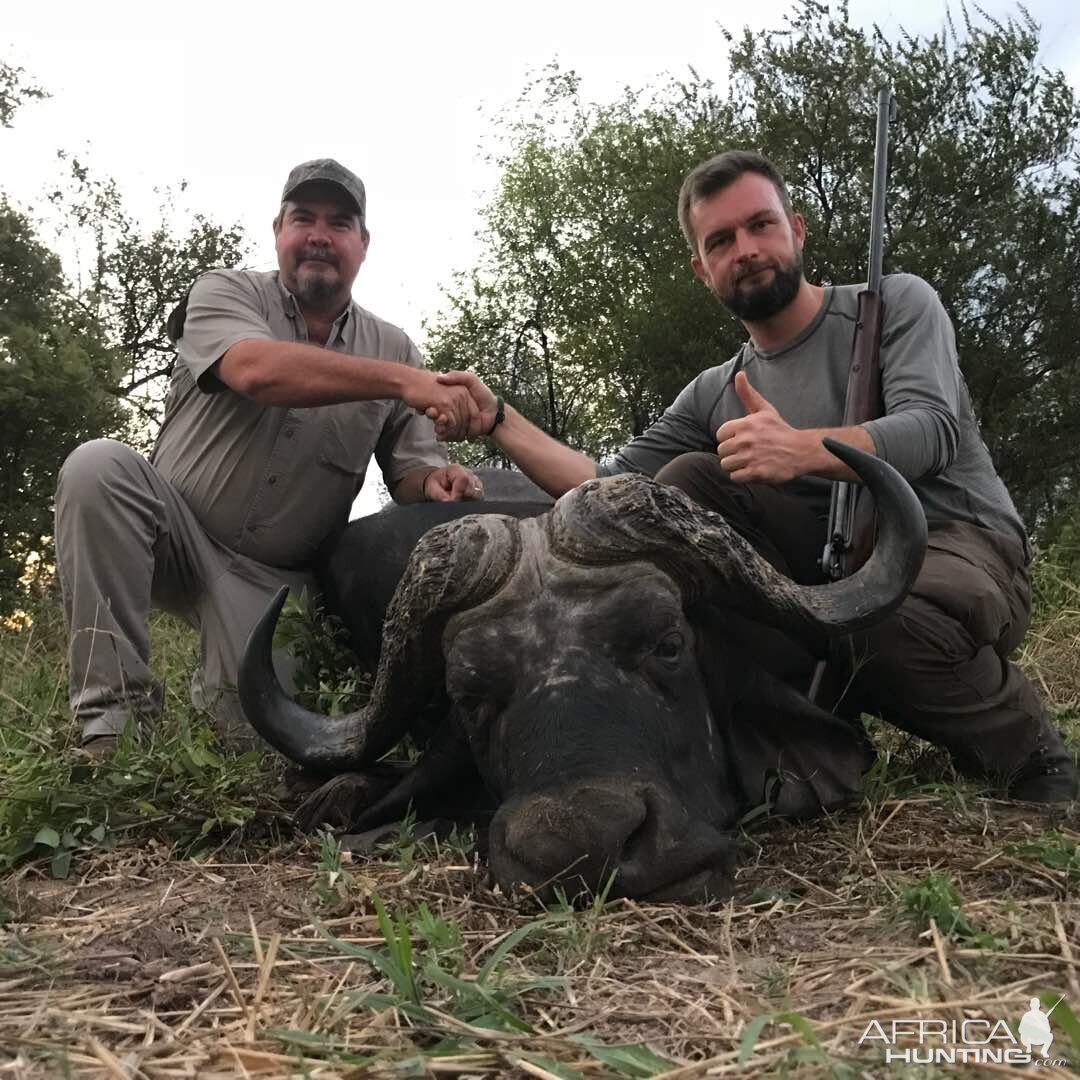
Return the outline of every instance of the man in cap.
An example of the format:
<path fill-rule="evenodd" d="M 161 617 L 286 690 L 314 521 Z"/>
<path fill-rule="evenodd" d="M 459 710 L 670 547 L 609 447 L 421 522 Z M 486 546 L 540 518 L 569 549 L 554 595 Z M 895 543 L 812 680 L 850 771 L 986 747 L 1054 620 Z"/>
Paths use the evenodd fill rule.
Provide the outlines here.
<path fill-rule="evenodd" d="M 201 276 L 168 323 L 178 352 L 160 433 L 149 461 L 118 441 L 96 440 L 76 448 L 61 470 L 56 501 L 57 559 L 70 635 L 70 700 L 87 754 L 98 759 L 111 754 L 130 716 L 149 720 L 161 710 L 161 689 L 149 672 L 148 616 L 153 606 L 179 614 L 201 630 L 201 666 L 191 690 L 196 704 L 214 711 L 220 733 L 243 744 L 252 737 L 235 696 L 236 673 L 247 632 L 281 584 L 314 590 L 312 563 L 321 542 L 345 521 L 374 454 L 392 497 L 399 502 L 477 498 L 483 493 L 475 475 L 449 463 L 431 420 L 457 436 L 474 426 L 479 411 L 464 388 L 441 386 L 405 333 L 355 304 L 350 291 L 368 250 L 365 189 L 359 178 L 331 158 L 298 165 L 289 175 L 274 224 L 278 271 L 215 270 Z M 275 658 L 287 686 L 291 675 L 288 657 Z"/>

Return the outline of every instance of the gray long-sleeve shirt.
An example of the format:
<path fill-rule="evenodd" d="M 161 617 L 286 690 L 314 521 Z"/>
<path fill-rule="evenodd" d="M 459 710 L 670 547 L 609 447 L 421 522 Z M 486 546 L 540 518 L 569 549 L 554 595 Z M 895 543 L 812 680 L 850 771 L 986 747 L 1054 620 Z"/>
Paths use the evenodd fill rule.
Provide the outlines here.
<path fill-rule="evenodd" d="M 960 520 L 1024 539 L 1024 526 L 982 440 L 957 359 L 954 329 L 936 293 L 922 278 L 899 273 L 883 279 L 884 318 L 881 351 L 882 392 L 886 414 L 863 425 L 873 439 L 878 456 L 890 463 L 911 483 L 931 524 Z M 733 386 L 734 373 L 743 369 L 751 383 L 793 427 L 804 429 L 842 426 L 860 284 L 825 288 L 821 310 L 797 337 L 777 350 L 760 350 L 748 341 L 730 361 L 700 373 L 655 423 L 597 469 L 600 476 L 632 471 L 652 475 L 677 455 L 692 451 L 716 451 L 716 431 L 724 422 L 746 415 Z M 812 502 L 827 515 L 830 483 L 818 477 L 799 477 L 783 487 Z"/>

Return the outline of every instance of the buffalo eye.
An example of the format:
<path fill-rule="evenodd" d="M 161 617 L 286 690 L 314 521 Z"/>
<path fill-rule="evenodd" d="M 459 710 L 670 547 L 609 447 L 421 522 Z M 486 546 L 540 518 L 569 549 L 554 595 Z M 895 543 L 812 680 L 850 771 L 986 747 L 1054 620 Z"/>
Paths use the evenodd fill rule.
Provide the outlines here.
<path fill-rule="evenodd" d="M 448 666 L 446 680 L 448 695 L 455 703 L 467 710 L 474 710 L 484 703 L 500 696 L 502 680 L 498 671 L 481 671 L 475 664 L 459 662 Z"/>
<path fill-rule="evenodd" d="M 684 646 L 684 639 L 681 633 L 675 631 L 665 635 L 653 649 L 653 656 L 662 662 L 673 663 L 681 657 Z"/>

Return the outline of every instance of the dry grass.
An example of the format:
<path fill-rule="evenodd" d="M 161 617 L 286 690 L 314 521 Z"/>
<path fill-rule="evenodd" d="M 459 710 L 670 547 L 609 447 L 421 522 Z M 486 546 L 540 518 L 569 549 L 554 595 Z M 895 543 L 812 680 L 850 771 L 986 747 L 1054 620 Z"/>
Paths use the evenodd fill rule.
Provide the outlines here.
<path fill-rule="evenodd" d="M 580 1037 L 647 1047 L 670 1064 L 665 1077 L 788 1072 L 883 1075 L 879 1052 L 858 1049 L 857 1040 L 871 1018 L 981 1016 L 1017 1020 L 1032 993 L 1052 988 L 1080 1004 L 1080 867 L 1049 867 L 1024 849 L 1051 827 L 1073 844 L 1080 841 L 1075 807 L 1065 816 L 974 797 L 915 795 L 800 826 L 776 826 L 757 836 L 731 902 L 704 907 L 646 906 L 623 901 L 574 913 L 525 911 L 487 889 L 478 870 L 455 852 L 391 848 L 384 857 L 329 868 L 314 847 L 267 851 L 251 861 L 178 861 L 166 846 L 127 847 L 89 859 L 76 882 L 58 882 L 28 868 L 6 884 L 13 918 L 0 936 L 0 1070 L 11 1076 L 198 1077 L 261 1075 L 369 1076 L 412 1075 L 654 1075 L 611 1068 Z M 435 985 L 426 988 L 420 1012 L 395 999 L 392 985 L 356 948 L 381 950 L 386 943 L 371 901 L 375 892 L 391 911 L 416 914 L 421 903 L 461 937 L 447 947 L 467 984 L 510 931 L 529 922 L 539 925 L 507 954 L 492 982 L 531 1030 L 489 1030 L 460 1018 L 460 996 Z M 903 891 L 935 870 L 952 875 L 967 919 L 996 942 L 989 949 L 913 924 L 904 912 Z M 765 1026 L 749 1067 L 738 1067 L 741 1038 L 755 1017 L 787 1011 L 807 1019 L 822 1047 L 817 1062 L 802 1060 L 809 1044 L 787 1023 Z M 415 967 L 440 947 L 420 940 L 414 924 Z M 561 986 L 513 991 L 539 976 L 561 976 Z"/>
<path fill-rule="evenodd" d="M 1040 607 L 1044 613 L 1033 621 L 1019 658 L 1020 665 L 1041 690 L 1044 698 L 1054 711 L 1074 719 L 1080 715 L 1080 587 L 1052 566 L 1041 566 L 1036 581 L 1036 591 L 1044 593 Z"/>

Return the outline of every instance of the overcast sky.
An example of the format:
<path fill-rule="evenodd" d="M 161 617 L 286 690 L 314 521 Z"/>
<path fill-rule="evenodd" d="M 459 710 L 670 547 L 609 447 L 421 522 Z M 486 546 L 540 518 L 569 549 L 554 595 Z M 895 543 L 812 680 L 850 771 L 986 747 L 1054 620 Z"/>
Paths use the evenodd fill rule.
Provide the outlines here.
<path fill-rule="evenodd" d="M 151 222 L 159 200 L 153 189 L 187 179 L 183 204 L 222 222 L 240 221 L 255 242 L 249 265 L 263 270 L 274 266 L 269 227 L 285 176 L 294 163 L 317 156 L 335 156 L 365 179 L 372 244 L 354 291 L 359 302 L 421 339 L 423 319 L 434 312 L 452 272 L 471 264 L 478 208 L 495 183 L 479 148 L 493 134 L 492 116 L 514 101 L 529 76 L 553 60 L 581 74 L 586 99 L 610 100 L 624 85 L 645 86 L 667 73 L 685 75 L 688 65 L 723 85 L 728 47 L 720 30 L 781 28 L 791 3 L 771 0 L 742 4 L 677 0 L 641 5 L 554 0 L 542 4 L 334 2 L 315 4 L 192 2 L 166 5 L 66 2 L 7 4 L 0 29 L 0 56 L 24 69 L 53 96 L 20 109 L 13 130 L 0 130 L 0 187 L 22 205 L 42 209 L 42 192 L 62 172 L 55 153 L 60 147 L 82 154 L 97 174 L 115 176 L 130 205 Z M 1073 0 L 1034 0 L 1026 6 L 1042 28 L 1043 64 L 1065 70 L 1073 86 L 1080 86 L 1080 23 Z M 942 0 L 851 0 L 853 21 L 926 35 L 942 28 L 947 10 Z M 1004 0 L 982 0 L 981 7 L 1000 19 L 1019 10 Z"/>
<path fill-rule="evenodd" d="M 666 72 L 684 74 L 688 66 L 723 83 L 728 49 L 719 28 L 778 28 L 792 5 L 771 0 L 742 4 L 672 0 L 659 4 L 564 2 L 522 5 L 502 3 L 238 3 L 124 4 L 99 2 L 6 4 L 0 39 L 3 57 L 26 68 L 53 97 L 19 110 L 14 129 L 0 132 L 1 187 L 23 204 L 40 205 L 42 189 L 59 175 L 57 148 L 82 152 L 96 172 L 115 176 L 132 206 L 152 220 L 159 187 L 187 179 L 186 204 L 221 221 L 240 220 L 257 244 L 250 262 L 260 269 L 274 266 L 269 226 L 285 176 L 294 163 L 316 156 L 334 156 L 360 174 L 367 184 L 372 247 L 355 289 L 360 302 L 418 337 L 452 271 L 469 266 L 478 207 L 495 182 L 478 149 L 491 136 L 493 115 L 514 100 L 530 74 L 554 59 L 582 75 L 587 98 L 605 101 L 625 85 L 644 86 Z M 1044 63 L 1066 70 L 1074 86 L 1080 86 L 1080 19 L 1068 0 L 1036 0 L 1027 7 L 1043 28 Z M 852 0 L 853 20 L 928 34 L 942 27 L 947 6 L 939 0 Z M 1014 3 L 986 0 L 982 6 L 996 16 L 1017 12 Z"/>

